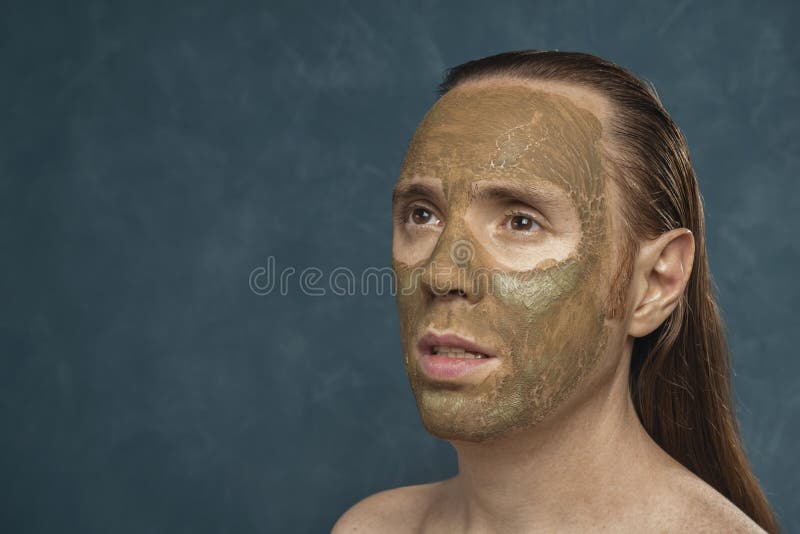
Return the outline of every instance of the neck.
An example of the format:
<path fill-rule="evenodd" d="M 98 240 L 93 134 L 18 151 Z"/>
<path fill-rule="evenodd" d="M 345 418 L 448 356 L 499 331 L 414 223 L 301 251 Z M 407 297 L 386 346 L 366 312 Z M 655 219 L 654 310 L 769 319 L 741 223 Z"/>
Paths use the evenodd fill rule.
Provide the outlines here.
<path fill-rule="evenodd" d="M 451 441 L 458 454 L 459 475 L 445 483 L 451 525 L 460 523 L 465 531 L 494 530 L 501 526 L 511 531 L 540 529 L 559 530 L 564 527 L 584 525 L 593 529 L 609 516 L 609 511 L 618 516 L 622 505 L 641 492 L 657 466 L 668 464 L 672 461 L 649 436 L 638 419 L 629 392 L 626 364 L 619 367 L 605 387 L 597 388 L 591 398 L 565 406 L 546 420 L 530 428 L 502 438 L 482 443 Z"/>

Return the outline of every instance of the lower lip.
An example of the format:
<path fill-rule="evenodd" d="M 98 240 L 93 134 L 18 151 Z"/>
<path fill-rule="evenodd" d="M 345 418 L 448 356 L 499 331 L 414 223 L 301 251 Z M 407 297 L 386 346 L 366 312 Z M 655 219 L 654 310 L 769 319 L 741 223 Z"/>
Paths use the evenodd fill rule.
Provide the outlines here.
<path fill-rule="evenodd" d="M 454 379 L 466 375 L 475 369 L 489 362 L 492 358 L 454 358 L 433 354 L 423 354 L 420 359 L 420 366 L 423 372 L 428 376 L 435 379 Z"/>

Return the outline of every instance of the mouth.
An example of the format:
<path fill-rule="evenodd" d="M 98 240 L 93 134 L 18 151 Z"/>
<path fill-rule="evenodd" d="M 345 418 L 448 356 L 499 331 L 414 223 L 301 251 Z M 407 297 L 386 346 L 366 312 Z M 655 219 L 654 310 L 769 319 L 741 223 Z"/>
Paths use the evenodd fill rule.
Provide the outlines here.
<path fill-rule="evenodd" d="M 431 379 L 438 380 L 450 381 L 477 374 L 477 369 L 497 361 L 496 357 L 491 350 L 452 333 L 437 334 L 429 331 L 418 341 L 419 360 L 421 371 Z"/>

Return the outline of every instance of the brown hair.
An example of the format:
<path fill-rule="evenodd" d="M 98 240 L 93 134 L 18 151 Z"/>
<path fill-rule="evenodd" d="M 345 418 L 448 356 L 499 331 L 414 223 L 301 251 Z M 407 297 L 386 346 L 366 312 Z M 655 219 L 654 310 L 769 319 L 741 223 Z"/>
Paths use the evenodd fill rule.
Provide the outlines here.
<path fill-rule="evenodd" d="M 499 77 L 514 77 L 526 80 L 564 82 L 596 90 L 607 97 L 614 108 L 610 125 L 615 154 L 605 153 L 624 198 L 622 218 L 626 224 L 621 266 L 614 285 L 617 296 L 611 310 L 619 315 L 640 239 L 653 238 L 674 228 L 688 228 L 693 233 L 696 245 L 694 265 L 686 290 L 671 316 L 651 334 L 635 340 L 631 360 L 630 387 L 634 405 L 645 429 L 664 450 L 730 500 L 770 534 L 779 531 L 776 518 L 747 461 L 733 409 L 730 379 L 730 358 L 723 324 L 716 302 L 706 254 L 703 205 L 685 139 L 664 108 L 654 88 L 621 66 L 593 55 L 571 52 L 527 50 L 507 52 L 465 63 L 448 70 L 437 92 L 440 96 L 465 81 Z"/>

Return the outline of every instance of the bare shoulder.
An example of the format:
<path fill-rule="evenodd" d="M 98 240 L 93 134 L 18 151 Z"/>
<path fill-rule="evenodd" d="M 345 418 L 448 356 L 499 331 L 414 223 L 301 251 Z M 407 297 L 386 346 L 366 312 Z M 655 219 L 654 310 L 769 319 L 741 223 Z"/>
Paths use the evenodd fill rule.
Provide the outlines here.
<path fill-rule="evenodd" d="M 442 482 L 408 486 L 386 490 L 366 497 L 349 508 L 338 520 L 333 527 L 332 534 L 362 533 L 378 532 L 385 533 L 404 533 L 417 531 L 431 503 L 435 501 L 435 496 L 438 492 Z"/>
<path fill-rule="evenodd" d="M 762 534 L 766 532 L 746 514 L 715 489 L 700 478 L 688 471 L 671 476 L 666 488 L 666 496 L 663 503 L 668 513 L 661 516 L 671 518 L 662 525 L 667 530 L 676 529 L 681 532 L 712 533 L 720 532 L 733 533 L 755 533 Z"/>

